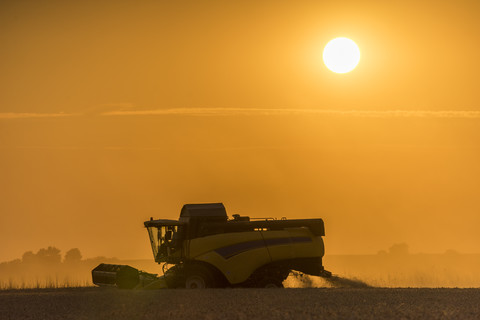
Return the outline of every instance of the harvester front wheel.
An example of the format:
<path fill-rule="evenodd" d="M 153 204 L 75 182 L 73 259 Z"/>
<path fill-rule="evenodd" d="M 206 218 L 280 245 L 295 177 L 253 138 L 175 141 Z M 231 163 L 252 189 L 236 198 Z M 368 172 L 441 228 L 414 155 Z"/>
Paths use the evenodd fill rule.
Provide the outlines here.
<path fill-rule="evenodd" d="M 215 287 L 215 279 L 213 273 L 206 267 L 199 265 L 194 265 L 186 268 L 185 273 L 185 288 L 190 289 L 200 289 L 211 288 Z"/>
<path fill-rule="evenodd" d="M 258 284 L 258 287 L 263 288 L 284 288 L 282 281 L 278 279 L 276 279 L 272 277 L 266 277 L 268 278 L 261 279 Z"/>

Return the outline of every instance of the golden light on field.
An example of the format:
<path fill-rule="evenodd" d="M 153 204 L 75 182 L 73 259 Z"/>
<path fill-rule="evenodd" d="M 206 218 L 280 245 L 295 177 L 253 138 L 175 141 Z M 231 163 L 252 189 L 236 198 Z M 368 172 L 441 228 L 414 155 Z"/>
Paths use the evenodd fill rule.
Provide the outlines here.
<path fill-rule="evenodd" d="M 352 71 L 358 64 L 360 60 L 360 51 L 358 47 L 355 42 L 350 39 L 341 37 L 334 39 L 327 43 L 324 49 L 323 54 L 323 59 L 325 64 L 328 69 L 336 73 L 346 73 Z"/>

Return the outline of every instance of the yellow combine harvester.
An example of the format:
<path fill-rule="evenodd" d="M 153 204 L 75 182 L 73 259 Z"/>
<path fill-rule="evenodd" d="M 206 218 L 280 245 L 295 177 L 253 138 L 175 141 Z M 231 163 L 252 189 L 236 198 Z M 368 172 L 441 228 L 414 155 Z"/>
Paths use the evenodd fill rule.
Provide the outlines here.
<path fill-rule="evenodd" d="M 121 288 L 180 288 L 251 287 L 283 287 L 282 283 L 292 270 L 315 276 L 330 277 L 331 273 L 325 270 L 322 264 L 322 258 L 324 254 L 324 224 L 322 219 L 285 219 L 277 220 L 269 218 L 253 219 L 247 216 L 233 215 L 233 219 L 229 219 L 222 203 L 212 204 L 188 204 L 183 206 L 179 220 L 151 219 L 144 224 L 148 231 L 155 261 L 164 266 L 164 275 L 160 277 L 125 265 L 101 264 L 92 270 L 93 282 L 97 285 L 115 285 Z"/>

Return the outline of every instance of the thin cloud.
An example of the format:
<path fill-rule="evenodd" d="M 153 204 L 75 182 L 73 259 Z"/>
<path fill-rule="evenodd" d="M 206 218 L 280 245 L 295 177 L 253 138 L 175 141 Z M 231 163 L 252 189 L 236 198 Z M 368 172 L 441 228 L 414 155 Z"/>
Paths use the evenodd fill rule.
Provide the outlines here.
<path fill-rule="evenodd" d="M 302 115 L 334 116 L 343 117 L 378 118 L 466 118 L 475 119 L 480 118 L 480 111 L 454 111 L 450 110 L 438 111 L 414 110 L 388 110 L 382 111 L 346 110 L 312 109 L 276 108 L 175 108 L 144 110 L 134 110 L 132 105 L 126 105 L 112 104 L 97 108 L 93 111 L 90 109 L 83 113 L 0 113 L 0 120 L 9 119 L 52 118 L 63 118 L 77 116 L 168 116 L 172 115 L 187 116 L 224 116 L 228 117 L 235 116 L 279 116 Z M 104 110 L 113 107 L 117 107 L 117 110 L 109 111 Z M 99 110 L 103 108 L 103 112 Z"/>
<path fill-rule="evenodd" d="M 57 118 L 68 117 L 77 115 L 78 114 L 58 113 L 0 113 L 0 119 L 18 119 L 39 118 Z"/>
<path fill-rule="evenodd" d="M 171 115 L 200 116 L 242 116 L 297 115 L 312 115 L 335 116 L 359 117 L 378 118 L 474 118 L 480 118 L 480 111 L 424 111 L 420 110 L 414 111 L 398 110 L 376 111 L 346 110 L 347 111 L 333 110 L 310 109 L 276 108 L 277 109 L 267 108 L 171 108 L 169 109 L 139 110 L 133 111 L 125 111 L 121 110 L 102 113 L 103 116 L 131 116 L 154 115 L 162 116 Z"/>
<path fill-rule="evenodd" d="M 84 110 L 83 109 L 82 115 L 87 116 L 95 116 L 104 114 L 110 112 L 120 112 L 131 111 L 135 109 L 135 106 L 131 103 L 109 103 L 107 104 L 102 104 L 93 106 Z"/>

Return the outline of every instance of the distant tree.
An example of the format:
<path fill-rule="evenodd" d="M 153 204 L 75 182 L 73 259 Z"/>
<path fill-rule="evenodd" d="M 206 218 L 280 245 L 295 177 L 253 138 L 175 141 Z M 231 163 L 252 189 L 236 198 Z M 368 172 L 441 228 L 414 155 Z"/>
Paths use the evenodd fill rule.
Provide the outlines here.
<path fill-rule="evenodd" d="M 77 248 L 73 248 L 66 252 L 64 259 L 64 263 L 73 264 L 78 263 L 82 260 L 82 256 L 80 250 Z"/>
<path fill-rule="evenodd" d="M 31 264 L 36 262 L 37 261 L 36 256 L 32 251 L 26 251 L 22 256 L 22 263 L 27 264 Z"/>
<path fill-rule="evenodd" d="M 49 246 L 47 249 L 42 248 L 37 252 L 36 256 L 38 260 L 39 263 L 46 264 L 60 264 L 61 262 L 61 256 L 60 252 L 62 252 L 57 248 Z"/>
<path fill-rule="evenodd" d="M 385 250 L 381 250 L 377 252 L 377 254 L 383 256 L 387 255 L 387 252 Z"/>
<path fill-rule="evenodd" d="M 452 249 L 449 249 L 445 251 L 445 255 L 454 256 L 461 254 L 457 251 Z"/>
<path fill-rule="evenodd" d="M 398 243 L 400 244 L 395 244 L 390 247 L 389 249 L 389 253 L 393 255 L 405 255 L 409 254 L 409 246 L 405 243 Z"/>

